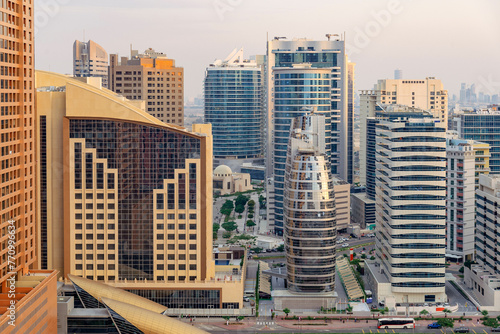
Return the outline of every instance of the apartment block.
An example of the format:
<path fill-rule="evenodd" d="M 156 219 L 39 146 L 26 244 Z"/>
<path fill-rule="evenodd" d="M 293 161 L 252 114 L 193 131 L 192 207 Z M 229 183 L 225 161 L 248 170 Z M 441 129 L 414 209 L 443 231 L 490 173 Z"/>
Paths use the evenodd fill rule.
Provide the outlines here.
<path fill-rule="evenodd" d="M 432 118 L 401 118 L 390 120 L 381 120 L 377 125 L 376 184 L 376 255 L 379 265 L 372 276 L 377 277 L 376 293 L 379 300 L 392 301 L 390 308 L 396 303 L 446 302 L 445 285 L 446 216 L 446 130 L 443 124 Z"/>
<path fill-rule="evenodd" d="M 108 89 L 108 55 L 104 48 L 93 41 L 83 42 L 76 40 L 73 47 L 73 75 L 76 77 L 96 77 L 101 78 L 103 87 Z"/>
<path fill-rule="evenodd" d="M 130 58 L 122 57 L 119 61 L 118 54 L 110 54 L 109 79 L 109 89 L 121 95 L 130 100 L 145 100 L 145 111 L 154 117 L 165 123 L 183 126 L 184 122 L 184 69 L 181 67 L 175 67 L 175 59 L 169 59 L 165 54 L 157 52 L 152 49 L 148 49 L 143 54 L 139 54 L 136 50 L 132 50 Z"/>
<path fill-rule="evenodd" d="M 386 104 L 390 104 L 401 105 L 425 110 L 429 111 L 435 118 L 440 120 L 447 128 L 448 120 L 448 92 L 445 90 L 441 81 L 433 77 L 429 77 L 424 80 L 389 79 L 379 80 L 374 86 L 373 90 L 361 90 L 360 97 L 360 181 L 364 186 L 367 182 L 366 165 L 366 146 L 368 143 L 366 136 L 367 125 L 365 120 L 369 117 L 374 117 L 377 109 L 377 105 Z"/>
<path fill-rule="evenodd" d="M 446 205 L 447 211 L 446 242 L 447 246 L 446 255 L 448 259 L 459 262 L 470 261 L 474 259 L 475 212 L 475 175 L 476 171 L 475 166 L 475 152 L 472 144 L 465 141 L 451 139 L 447 139 L 447 145 L 446 149 L 447 159 L 447 196 Z"/>
<path fill-rule="evenodd" d="M 36 158 L 35 154 L 36 130 L 35 124 L 36 118 L 34 80 L 34 0 L 10 0 L 0 2 L 0 137 L 1 190 L 0 197 L 0 237 L 2 241 L 0 254 L 0 333 L 57 333 L 57 272 L 50 270 L 38 270 L 41 260 L 36 251 L 47 246 L 43 237 L 46 232 L 36 226 L 36 210 L 37 204 L 36 189 Z"/>

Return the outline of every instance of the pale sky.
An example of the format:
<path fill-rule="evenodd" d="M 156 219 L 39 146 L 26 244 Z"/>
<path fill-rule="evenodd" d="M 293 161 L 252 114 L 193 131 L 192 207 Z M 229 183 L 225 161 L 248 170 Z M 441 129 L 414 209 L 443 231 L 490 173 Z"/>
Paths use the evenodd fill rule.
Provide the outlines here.
<path fill-rule="evenodd" d="M 461 82 L 482 86 L 485 93 L 491 94 L 500 93 L 500 1 L 495 0 L 289 0 L 36 0 L 36 68 L 72 75 L 72 47 L 75 39 L 91 39 L 105 48 L 107 52 L 128 56 L 130 44 L 141 52 L 150 47 L 165 53 L 176 61 L 176 65 L 185 67 L 185 99 L 201 94 L 205 67 L 215 59 L 224 58 L 235 48 L 244 47 L 246 56 L 266 53 L 266 36 L 304 37 L 324 40 L 326 33 L 346 33 L 346 41 L 350 46 L 350 60 L 356 63 L 356 89 L 371 89 L 378 79 L 393 78 L 394 69 L 401 68 L 405 79 L 420 79 L 431 76 L 441 79 L 449 91 L 458 95 Z"/>

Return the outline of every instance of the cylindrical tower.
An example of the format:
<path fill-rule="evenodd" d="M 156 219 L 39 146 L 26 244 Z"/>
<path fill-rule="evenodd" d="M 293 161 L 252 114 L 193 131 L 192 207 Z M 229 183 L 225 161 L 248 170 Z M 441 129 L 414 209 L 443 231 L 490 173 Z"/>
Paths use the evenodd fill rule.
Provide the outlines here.
<path fill-rule="evenodd" d="M 285 178 L 284 209 L 284 237 L 286 249 L 289 290 L 293 292 L 313 293 L 334 291 L 335 277 L 336 213 L 333 186 L 333 177 L 331 171 L 329 158 L 324 152 L 324 115 L 309 115 L 295 118 L 291 126 Z"/>

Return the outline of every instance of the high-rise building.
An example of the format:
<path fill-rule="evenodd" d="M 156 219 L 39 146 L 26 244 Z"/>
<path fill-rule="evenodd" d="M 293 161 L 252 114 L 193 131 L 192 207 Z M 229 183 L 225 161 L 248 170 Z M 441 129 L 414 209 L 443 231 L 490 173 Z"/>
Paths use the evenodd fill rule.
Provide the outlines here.
<path fill-rule="evenodd" d="M 432 77 L 422 80 L 395 80 L 387 79 L 378 81 L 373 90 L 362 90 L 360 96 L 360 182 L 363 186 L 367 184 L 366 159 L 366 145 L 368 145 L 368 141 L 366 137 L 367 130 L 366 119 L 369 117 L 374 117 L 377 110 L 377 105 L 388 104 L 402 105 L 430 111 L 436 119 L 439 119 L 447 128 L 448 120 L 448 93 L 443 87 L 441 81 Z"/>
<path fill-rule="evenodd" d="M 476 257 L 476 261 L 494 274 L 500 274 L 500 258 L 498 250 L 500 239 L 496 234 L 492 232 L 498 230 L 500 223 L 500 215 L 498 215 L 500 198 L 500 175 L 481 175 L 479 179 L 479 187 L 476 191 L 476 241 L 475 245 Z"/>
<path fill-rule="evenodd" d="M 333 292 L 335 284 L 336 215 L 333 178 L 331 171 L 329 158 L 325 153 L 324 137 L 320 133 L 324 133 L 325 119 L 324 115 L 314 114 L 295 118 L 291 126 L 286 165 L 286 173 L 284 209 L 284 235 L 287 263 L 288 287 L 290 291 L 298 293 L 316 293 Z"/>
<path fill-rule="evenodd" d="M 500 111 L 485 109 L 469 113 L 465 113 L 457 116 L 454 121 L 459 137 L 465 139 L 477 141 L 490 145 L 489 169 L 491 174 L 496 174 L 500 173 L 500 142 L 496 139 L 500 134 Z M 486 162 L 487 155 L 483 157 L 482 161 Z"/>
<path fill-rule="evenodd" d="M 325 126 L 326 153 L 330 158 L 332 174 L 348 182 L 352 181 L 352 144 L 348 139 L 352 138 L 353 122 L 352 104 L 348 99 L 353 97 L 354 77 L 354 64 L 349 65 L 345 51 L 345 44 L 344 40 L 314 41 L 305 39 L 283 40 L 276 38 L 268 42 L 266 83 L 267 87 L 268 115 L 267 124 L 268 128 L 267 157 L 268 176 L 273 178 L 274 193 L 270 194 L 271 200 L 268 210 L 268 219 L 275 222 L 275 231 L 281 235 L 283 226 L 283 202 L 286 150 L 291 122 L 295 117 L 303 115 L 312 109 L 325 115 Z"/>
<path fill-rule="evenodd" d="M 264 153 L 264 113 L 262 93 L 263 89 L 263 75 L 262 66 L 255 61 L 243 59 L 243 49 L 235 50 L 224 60 L 217 60 L 206 69 L 204 85 L 204 101 L 205 122 L 212 125 L 215 165 L 226 164 L 233 168 L 239 167 L 243 162 L 251 162 L 257 159 L 263 159 Z"/>
<path fill-rule="evenodd" d="M 432 118 L 401 118 L 390 120 L 382 120 L 377 124 L 376 183 L 376 217 L 377 221 L 376 246 L 376 253 L 380 266 L 376 268 L 379 278 L 378 283 L 389 285 L 383 288 L 378 288 L 378 300 L 389 298 L 394 303 L 446 302 L 445 285 L 446 211 L 446 130 L 443 124 Z"/>
<path fill-rule="evenodd" d="M 64 76 L 45 72 L 37 72 L 36 81 L 40 144 L 37 170 L 42 201 L 40 207 L 40 227 L 47 232 L 47 247 L 39 252 L 49 267 L 57 268 L 66 278 L 69 274 L 100 282 L 132 292 L 168 307 L 170 311 L 183 308 L 203 309 L 207 308 L 242 309 L 242 269 L 224 271 L 217 270 L 212 255 L 212 141 L 210 124 L 193 125 L 193 133 L 177 126 L 163 123 L 109 90 L 101 89 Z"/>
<path fill-rule="evenodd" d="M 366 117 L 366 132 L 364 136 L 366 141 L 364 156 L 366 176 L 366 187 L 365 193 L 355 194 L 352 203 L 352 211 L 356 221 L 369 228 L 374 227 L 376 223 L 374 214 L 375 210 L 376 185 L 377 181 L 376 172 L 376 153 L 377 149 L 376 142 L 376 128 L 381 120 L 394 120 L 402 117 L 423 118 L 431 118 L 432 114 L 424 110 L 412 107 L 402 105 L 386 104 L 376 104 L 374 117 Z"/>
<path fill-rule="evenodd" d="M 122 56 L 119 62 L 117 54 L 110 54 L 109 79 L 109 89 L 121 95 L 130 100 L 145 100 L 145 111 L 165 123 L 174 124 L 182 126 L 184 123 L 184 68 L 175 66 L 175 60 L 167 58 L 165 54 L 157 52 L 152 49 L 148 49 L 143 54 L 139 54 L 136 50 L 132 50 L 130 59 Z"/>
<path fill-rule="evenodd" d="M 73 47 L 73 75 L 76 77 L 100 77 L 102 80 L 102 85 L 104 88 L 108 88 L 108 55 L 104 48 L 93 41 L 83 42 L 76 40 Z"/>
<path fill-rule="evenodd" d="M 45 246 L 40 239 L 44 233 L 36 225 L 36 183 L 35 130 L 34 51 L 34 1 L 11 0 L 13 1 L 0 1 L 0 60 L 1 74 L 0 87 L 1 153 L 0 234 L 1 242 L 0 250 L 0 333 L 57 333 L 57 273 L 52 270 L 33 270 L 39 268 L 37 250 Z"/>
<path fill-rule="evenodd" d="M 447 139 L 447 196 L 446 205 L 447 209 L 446 244 L 447 248 L 446 253 L 447 258 L 461 262 L 474 259 L 475 210 L 475 175 L 476 171 L 475 162 L 475 154 L 473 144 L 466 141 L 454 139 Z"/>

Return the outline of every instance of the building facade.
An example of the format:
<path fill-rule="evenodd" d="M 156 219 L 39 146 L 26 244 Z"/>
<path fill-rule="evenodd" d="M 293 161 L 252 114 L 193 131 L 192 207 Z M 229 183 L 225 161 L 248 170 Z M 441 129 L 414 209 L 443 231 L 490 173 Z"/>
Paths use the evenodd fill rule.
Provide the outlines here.
<path fill-rule="evenodd" d="M 388 297 L 393 298 L 398 303 L 446 302 L 445 286 L 446 216 L 446 129 L 442 124 L 431 118 L 403 118 L 391 120 L 382 120 L 377 124 L 376 183 L 376 254 L 380 265 L 378 270 L 390 281 L 390 291 L 386 291 Z"/>
<path fill-rule="evenodd" d="M 367 129 L 366 119 L 369 117 L 374 117 L 377 110 L 377 105 L 389 104 L 393 104 L 411 107 L 429 111 L 434 117 L 444 123 L 447 128 L 448 121 L 448 92 L 445 90 L 441 81 L 433 77 L 429 77 L 424 80 L 417 80 L 389 79 L 379 80 L 374 86 L 373 90 L 362 90 L 360 94 L 360 181 L 362 185 L 367 184 L 366 158 L 366 152 L 369 141 L 366 137 Z"/>
<path fill-rule="evenodd" d="M 268 42 L 266 76 L 268 109 L 267 122 L 268 135 L 267 142 L 267 169 L 268 177 L 273 179 L 274 191 L 271 195 L 272 199 L 268 206 L 268 221 L 275 221 L 275 232 L 281 235 L 283 226 L 283 189 L 286 154 L 286 147 L 291 123 L 294 117 L 303 115 L 312 109 L 325 115 L 325 123 L 326 153 L 330 158 L 333 175 L 349 182 L 352 182 L 352 142 L 348 142 L 352 136 L 353 124 L 352 103 L 348 100 L 353 97 L 354 79 L 354 64 L 349 65 L 345 51 L 345 44 L 344 40 L 314 41 L 305 39 L 283 40 L 277 38 Z"/>
<path fill-rule="evenodd" d="M 145 100 L 145 111 L 165 123 L 173 124 L 183 126 L 184 122 L 184 68 L 175 66 L 175 60 L 167 58 L 165 54 L 157 52 L 152 49 L 148 49 L 143 54 L 139 54 L 136 50 L 132 50 L 130 59 L 122 56 L 119 62 L 117 54 L 110 54 L 109 79 L 109 89 L 121 95 L 130 100 Z"/>
<path fill-rule="evenodd" d="M 245 60 L 243 56 L 243 49 L 235 50 L 223 61 L 218 59 L 206 69 L 204 84 L 204 103 L 205 123 L 211 123 L 214 141 L 214 158 L 217 164 L 219 159 L 235 160 L 240 164 L 244 161 L 248 162 L 252 159 L 262 159 L 264 155 L 264 115 L 262 91 L 263 87 L 263 75 L 262 66 L 255 61 Z"/>
<path fill-rule="evenodd" d="M 474 257 L 475 214 L 475 152 L 472 144 L 459 140 L 447 139 L 447 196 L 446 205 L 447 209 L 446 244 L 446 255 L 448 259 L 462 262 L 467 261 L 472 261 Z"/>
<path fill-rule="evenodd" d="M 41 183 L 39 192 L 45 200 L 40 207 L 40 228 L 47 231 L 47 249 L 40 250 L 40 256 L 47 258 L 48 265 L 57 268 L 65 278 L 69 274 L 100 282 L 126 290 L 155 301 L 176 311 L 186 305 L 176 302 L 181 295 L 193 302 L 188 305 L 202 308 L 208 305 L 196 296 L 213 296 L 213 308 L 238 309 L 242 308 L 244 270 L 215 265 L 212 256 L 212 145 L 210 125 L 193 125 L 193 132 L 160 121 L 128 102 L 120 95 L 67 77 L 46 72 L 37 72 L 36 83 L 40 144 L 37 171 Z"/>
<path fill-rule="evenodd" d="M 498 251 L 499 238 L 493 231 L 497 230 L 500 225 L 500 220 L 497 216 L 500 196 L 500 176 L 496 175 L 480 175 L 479 187 L 476 191 L 476 239 L 475 247 L 477 263 L 493 273 L 499 275 L 500 273 L 500 257 Z"/>
<path fill-rule="evenodd" d="M 490 158 L 486 154 L 481 161 L 486 162 L 485 158 L 489 158 L 489 173 L 494 174 L 500 173 L 500 143 L 497 139 L 497 137 L 500 133 L 500 112 L 492 110 L 479 110 L 472 113 L 465 113 L 458 116 L 454 121 L 459 137 L 463 139 L 478 141 L 490 145 Z M 486 165 L 483 165 L 486 169 Z"/>
<path fill-rule="evenodd" d="M 104 48 L 93 41 L 83 42 L 76 40 L 73 47 L 73 75 L 76 77 L 98 77 L 102 79 L 102 85 L 104 88 L 108 88 L 108 55 Z"/>
<path fill-rule="evenodd" d="M 2 242 L 0 250 L 0 333 L 57 333 L 57 273 L 52 270 L 33 270 L 39 267 L 40 258 L 37 254 L 38 250 L 48 245 L 42 241 L 45 231 L 39 230 L 36 224 L 36 164 L 35 147 L 36 137 L 35 116 L 34 63 L 35 59 L 34 48 L 34 1 L 0 1 L 0 119 L 1 177 L 0 238 Z"/>
<path fill-rule="evenodd" d="M 333 178 L 328 157 L 325 153 L 320 133 L 323 129 L 315 125 L 325 123 L 313 121 L 317 118 L 324 118 L 323 115 L 308 115 L 295 118 L 291 126 L 287 157 L 284 211 L 285 224 L 284 235 L 287 263 L 288 288 L 291 292 L 300 293 L 318 293 L 333 292 L 335 285 L 336 214 Z"/>

